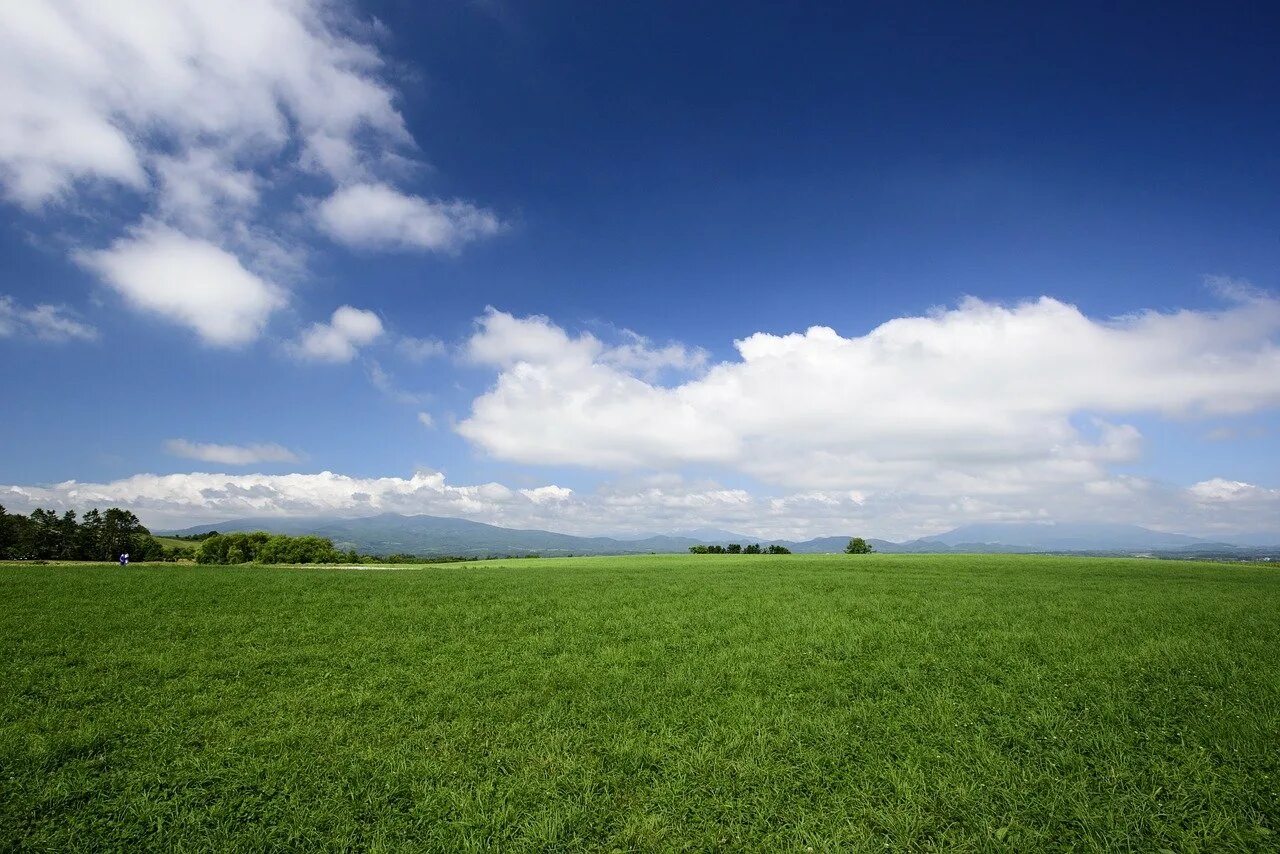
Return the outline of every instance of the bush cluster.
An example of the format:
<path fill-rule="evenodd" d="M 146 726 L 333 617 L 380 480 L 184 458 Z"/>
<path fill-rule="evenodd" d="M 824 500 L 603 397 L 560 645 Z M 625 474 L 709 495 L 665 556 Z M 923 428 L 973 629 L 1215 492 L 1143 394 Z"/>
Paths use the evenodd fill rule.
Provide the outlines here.
<path fill-rule="evenodd" d="M 197 563 L 212 565 L 228 565 L 248 563 L 269 564 L 405 564 L 450 563 L 478 559 L 474 557 L 440 556 L 417 556 L 409 554 L 375 555 L 360 555 L 353 549 L 341 550 L 328 538 L 313 535 L 293 536 L 258 531 L 250 533 L 213 533 L 201 539 L 195 558 Z"/>
<path fill-rule="evenodd" d="M 201 541 L 196 553 L 196 563 L 224 565 L 248 563 L 281 564 L 327 564 L 354 563 L 359 559 L 354 550 L 342 551 L 337 550 L 330 539 L 316 536 L 290 536 L 260 532 L 216 534 Z"/>
<path fill-rule="evenodd" d="M 726 545 L 696 545 L 688 547 L 690 552 L 696 554 L 791 554 L 790 550 L 784 546 L 773 544 L 763 547 L 759 544 L 749 544 L 745 546 L 733 543 Z"/>

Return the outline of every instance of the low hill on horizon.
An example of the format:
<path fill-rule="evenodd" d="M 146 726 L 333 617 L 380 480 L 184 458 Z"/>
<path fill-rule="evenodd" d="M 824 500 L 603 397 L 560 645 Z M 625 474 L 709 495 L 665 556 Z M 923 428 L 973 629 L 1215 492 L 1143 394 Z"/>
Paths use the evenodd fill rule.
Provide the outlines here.
<path fill-rule="evenodd" d="M 698 544 L 754 543 L 783 545 L 799 555 L 842 552 L 851 535 L 828 536 L 799 541 L 762 539 L 714 529 L 698 529 L 672 534 L 655 534 L 632 537 L 586 537 L 535 529 L 508 528 L 459 518 L 388 513 L 375 516 L 350 518 L 328 517 L 248 518 L 194 526 L 164 533 L 186 535 L 209 532 L 267 531 L 293 535 L 312 534 L 331 538 L 337 547 L 377 555 L 400 554 L 482 556 L 517 554 L 564 555 L 596 555 L 683 552 Z M 1128 525 L 1093 523 L 984 523 L 963 526 L 943 533 L 900 543 L 869 537 L 868 542 L 881 553 L 1026 552 L 1099 552 L 1132 553 L 1211 550 L 1263 545 L 1263 535 L 1250 535 L 1247 542 L 1229 543 Z"/>
<path fill-rule="evenodd" d="M 214 530 L 224 533 L 261 530 L 292 535 L 312 534 L 330 538 L 338 548 L 353 548 L 358 552 L 381 555 L 396 554 L 479 556 L 515 554 L 572 555 L 597 555 L 684 551 L 701 540 L 681 537 L 656 535 L 626 540 L 608 537 L 585 537 L 541 530 L 506 528 L 459 518 L 422 515 L 409 516 L 388 513 L 369 517 L 342 518 L 330 517 L 249 518 L 195 526 L 170 533 L 182 535 L 198 534 Z"/>

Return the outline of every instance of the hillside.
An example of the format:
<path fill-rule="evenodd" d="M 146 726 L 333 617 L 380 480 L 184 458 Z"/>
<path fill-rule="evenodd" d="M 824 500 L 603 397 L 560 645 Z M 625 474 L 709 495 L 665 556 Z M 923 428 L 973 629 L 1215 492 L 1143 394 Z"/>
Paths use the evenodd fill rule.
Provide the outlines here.
<path fill-rule="evenodd" d="M 194 527 L 171 533 L 190 534 L 216 530 L 223 532 L 263 530 L 293 535 L 312 534 L 331 538 L 340 549 L 352 548 L 364 553 L 384 555 L 398 553 L 433 555 L 481 556 L 515 554 L 576 555 L 639 554 L 655 552 L 682 552 L 701 541 L 691 538 L 655 535 L 631 540 L 602 537 L 583 537 L 540 530 L 505 528 L 458 518 L 417 515 L 382 514 L 377 516 L 346 519 L 319 517 L 241 519 Z"/>
<path fill-rule="evenodd" d="M 293 535 L 312 534 L 331 538 L 339 548 L 380 555 L 395 554 L 482 556 L 517 554 L 564 555 L 600 555 L 686 552 L 695 543 L 777 543 L 799 554 L 840 553 L 851 535 L 820 537 L 801 541 L 764 539 L 709 528 L 673 534 L 653 534 L 633 538 L 580 536 L 535 529 L 514 529 L 457 518 L 420 515 L 383 514 L 376 516 L 346 519 L 330 517 L 249 518 L 195 526 L 171 533 L 188 535 L 213 530 L 225 532 L 262 530 Z M 1060 523 L 991 523 L 964 526 L 941 534 L 900 543 L 875 538 L 868 540 L 880 553 L 994 553 L 1077 552 L 1230 555 L 1238 551 L 1252 555 L 1255 549 L 1125 525 L 1080 525 Z"/>

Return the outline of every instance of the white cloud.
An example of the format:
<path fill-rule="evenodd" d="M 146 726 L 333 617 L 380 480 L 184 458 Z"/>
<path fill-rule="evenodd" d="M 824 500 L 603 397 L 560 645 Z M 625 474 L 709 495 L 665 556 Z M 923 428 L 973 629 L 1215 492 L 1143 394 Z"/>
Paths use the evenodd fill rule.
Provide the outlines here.
<path fill-rule="evenodd" d="M 1218 478 L 1199 482 L 1190 487 L 1188 491 L 1197 501 L 1211 503 L 1265 502 L 1275 505 L 1280 510 L 1280 489 L 1270 489 L 1245 482 Z"/>
<path fill-rule="evenodd" d="M 306 360 L 342 363 L 351 361 L 356 355 L 360 347 L 370 344 L 383 334 L 383 326 L 379 317 L 373 312 L 344 305 L 335 310 L 329 323 L 316 323 L 307 329 L 291 350 L 299 357 Z"/>
<path fill-rule="evenodd" d="M 37 206 L 65 194 L 80 180 L 99 180 L 143 190 L 176 161 L 206 172 L 212 164 L 277 156 L 296 143 L 305 166 L 341 182 L 367 173 L 361 134 L 385 145 L 410 142 L 389 87 L 379 79 L 382 61 L 374 49 L 351 36 L 355 25 L 338 4 L 305 0 L 228 0 L 210 4 L 195 0 L 118 0 L 107 5 L 89 0 L 55 0 L 44 3 L 0 3 L 0 75 L 7 95 L 0 103 L 0 168 L 5 191 L 22 205 Z M 232 196 L 248 191 L 232 188 Z"/>
<path fill-rule="evenodd" d="M 368 376 L 372 385 L 387 398 L 399 404 L 411 406 L 419 406 L 429 400 L 429 395 L 410 392 L 400 388 L 392 376 L 384 370 L 376 360 L 370 359 L 367 363 Z"/>
<path fill-rule="evenodd" d="M 429 428 L 434 427 L 434 420 L 430 413 L 423 411 L 417 412 L 417 419 L 422 426 Z"/>
<path fill-rule="evenodd" d="M 11 297 L 0 295 L 0 338 L 9 337 L 35 338 L 44 341 L 59 342 L 73 340 L 93 341 L 99 337 L 98 329 L 76 319 L 65 307 L 48 304 L 39 304 L 30 308 L 19 305 Z"/>
<path fill-rule="evenodd" d="M 518 318 L 490 307 L 482 318 L 478 319 L 476 331 L 467 342 L 465 352 L 468 358 L 475 363 L 508 368 L 520 363 L 547 363 L 563 361 L 593 361 L 603 351 L 603 344 L 587 333 L 575 339 L 545 316 Z"/>
<path fill-rule="evenodd" d="M 530 489 L 522 489 L 518 491 L 535 504 L 540 505 L 544 504 L 565 502 L 571 499 L 574 493 L 571 488 L 549 485 Z"/>
<path fill-rule="evenodd" d="M 212 149 L 198 148 L 185 151 L 177 156 L 158 156 L 154 168 L 159 188 L 158 214 L 166 220 L 181 224 L 197 233 L 218 233 L 223 222 L 240 220 L 258 203 L 261 181 L 253 171 L 237 168 L 226 159 L 227 155 Z"/>
<path fill-rule="evenodd" d="M 396 345 L 399 353 L 408 360 L 421 363 L 432 357 L 443 356 L 446 352 L 446 346 L 440 340 L 429 338 L 417 338 L 410 336 L 402 336 Z"/>
<path fill-rule="evenodd" d="M 383 58 L 370 41 L 375 27 L 363 22 L 343 0 L 123 0 L 50 0 L 0 4 L 0 195 L 32 212 L 89 196 L 96 228 L 122 211 L 143 210 L 142 220 L 110 249 L 78 254 L 102 262 L 88 265 L 136 306 L 190 326 L 211 344 L 241 344 L 260 335 L 269 316 L 286 302 L 279 285 L 299 275 L 305 265 L 303 219 L 264 210 L 264 198 L 281 201 L 333 187 L 340 188 L 320 206 L 328 230 L 344 241 L 366 246 L 415 246 L 452 252 L 467 240 L 499 230 L 496 216 L 465 201 L 431 202 L 403 192 L 384 182 L 403 173 L 417 152 L 387 82 Z M 180 277 L 164 269 L 162 286 L 152 281 L 159 262 L 143 264 L 162 236 L 170 246 L 187 241 Z M 212 271 L 192 265 L 212 261 Z"/>
<path fill-rule="evenodd" d="M 1140 412 L 1180 416 L 1247 412 L 1280 405 L 1280 301 L 1255 294 L 1220 312 L 1146 313 L 1105 322 L 1087 317 L 1074 307 L 1046 297 L 1007 308 L 970 298 L 953 310 L 892 320 L 862 336 L 845 338 L 825 326 L 783 336 L 759 333 L 735 343 L 741 358 L 712 366 L 699 378 L 668 387 L 637 375 L 636 360 L 618 360 L 593 335 L 572 336 L 542 316 L 522 319 L 490 310 L 465 348 L 472 360 L 499 368 L 495 386 L 477 399 L 458 432 L 495 457 L 524 463 L 581 465 L 616 470 L 715 464 L 773 484 L 803 489 L 899 490 L 948 496 L 1029 493 L 1053 485 L 1106 481 L 1109 464 L 1133 459 L 1142 451 L 1139 431 L 1114 419 Z"/>
<path fill-rule="evenodd" d="M 744 489 L 662 475 L 606 484 L 588 493 L 553 484 L 515 489 L 500 483 L 455 486 L 438 472 L 422 471 L 410 477 L 355 478 L 325 471 L 317 474 L 143 474 L 107 483 L 65 482 L 47 486 L 0 485 L 0 505 L 24 513 L 38 506 L 61 510 L 119 506 L 134 510 L 150 526 L 175 526 L 242 517 L 329 515 L 356 516 L 388 512 L 453 516 L 513 527 L 539 528 L 585 535 L 664 532 L 706 527 L 736 530 L 755 537 L 801 539 L 823 535 L 864 535 L 901 540 L 936 533 L 967 522 L 1037 520 L 1122 522 L 1227 539 L 1233 533 L 1276 533 L 1280 490 L 1215 480 L 1186 489 L 1128 477 L 1007 496 L 945 496 L 899 492 L 870 494 L 854 490 L 804 490 L 763 496 Z"/>
<path fill-rule="evenodd" d="M 708 355 L 705 350 L 674 342 L 658 346 L 648 338 L 626 329 L 620 330 L 621 343 L 610 346 L 589 332 L 573 338 L 548 318 L 540 315 L 518 318 L 490 307 L 476 323 L 476 330 L 466 343 L 463 355 L 476 364 L 510 367 L 523 362 L 533 363 L 594 361 L 624 373 L 650 378 L 667 369 L 688 374 L 706 366 Z"/>
<path fill-rule="evenodd" d="M 663 346 L 656 345 L 649 339 L 629 330 L 623 330 L 625 343 L 603 350 L 599 357 L 601 362 L 618 368 L 626 372 L 652 380 L 668 369 L 684 373 L 697 372 L 706 366 L 708 353 L 700 348 L 691 348 L 674 342 Z"/>
<path fill-rule="evenodd" d="M 386 184 L 365 183 L 342 187 L 317 205 L 315 212 L 316 221 L 323 230 L 336 240 L 354 247 L 377 249 L 420 249 L 449 252 L 454 251 L 467 242 L 498 233 L 503 226 L 494 214 L 463 201 L 434 201 L 403 193 Z"/>
<path fill-rule="evenodd" d="M 249 516 L 278 516 L 320 514 L 358 515 L 382 512 L 426 513 L 511 522 L 528 521 L 536 503 L 521 493 L 497 483 L 463 486 L 447 485 L 442 474 L 423 471 L 409 478 L 356 478 L 333 473 L 272 475 L 199 473 L 164 475 L 142 474 L 108 483 L 83 483 L 69 481 L 45 487 L 25 486 L 0 486 L 0 505 L 23 511 L 36 506 L 57 507 L 125 506 L 131 508 L 152 525 L 175 524 Z"/>
<path fill-rule="evenodd" d="M 193 329 L 208 344 L 233 347 L 245 344 L 258 337 L 272 312 L 286 303 L 284 290 L 247 270 L 234 255 L 205 240 L 193 238 L 166 226 L 151 223 L 138 228 L 106 249 L 79 253 L 76 258 L 85 268 L 90 269 L 134 307 L 164 317 Z"/>
<path fill-rule="evenodd" d="M 274 443 L 244 445 L 246 446 L 191 442 L 185 439 L 170 439 L 165 444 L 166 451 L 175 456 L 219 464 L 243 466 L 267 462 L 298 462 L 299 456 L 289 449 Z"/>

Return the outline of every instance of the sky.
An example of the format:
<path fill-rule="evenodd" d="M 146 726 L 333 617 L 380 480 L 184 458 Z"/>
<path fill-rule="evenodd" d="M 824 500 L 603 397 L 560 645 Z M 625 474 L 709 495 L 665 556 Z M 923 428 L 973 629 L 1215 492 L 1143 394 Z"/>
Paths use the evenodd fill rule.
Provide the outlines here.
<path fill-rule="evenodd" d="M 1266 4 L 1069 4 L 641 4 L 299 0 L 46 0 L 0 7 L 0 503 L 10 511 L 127 506 L 155 529 L 252 516 L 424 513 L 583 534 L 661 532 L 713 526 L 770 538 L 850 534 L 903 539 L 985 521 L 1110 521 L 1208 536 L 1280 534 L 1280 51 L 1280 11 Z"/>

